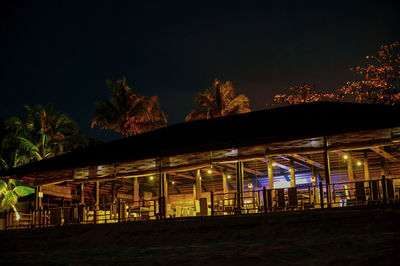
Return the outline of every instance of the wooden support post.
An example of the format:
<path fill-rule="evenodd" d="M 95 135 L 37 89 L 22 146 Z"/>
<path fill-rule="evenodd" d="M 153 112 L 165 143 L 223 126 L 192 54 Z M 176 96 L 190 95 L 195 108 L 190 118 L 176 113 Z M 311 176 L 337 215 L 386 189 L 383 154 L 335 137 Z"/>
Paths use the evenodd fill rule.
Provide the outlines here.
<path fill-rule="evenodd" d="M 168 204 L 168 185 L 167 174 L 165 173 L 160 173 L 159 176 L 159 196 L 164 198 L 165 205 L 167 202 Z"/>
<path fill-rule="evenodd" d="M 211 200 L 211 216 L 214 216 L 214 193 L 212 190 L 210 194 Z"/>
<path fill-rule="evenodd" d="M 324 199 L 323 184 L 321 180 L 319 183 L 320 201 L 321 207 L 323 210 L 324 206 Z"/>
<path fill-rule="evenodd" d="M 84 204 L 83 205 L 85 204 L 84 189 L 84 183 L 81 183 L 80 186 L 80 204 Z"/>
<path fill-rule="evenodd" d="M 241 208 L 243 205 L 243 201 L 244 183 L 244 176 L 243 167 L 243 163 L 244 162 L 240 161 L 236 163 L 236 173 L 237 191 L 237 206 Z"/>
<path fill-rule="evenodd" d="M 289 171 L 290 170 L 291 186 L 292 187 L 296 187 L 295 172 L 294 162 L 293 158 L 290 158 L 290 167 Z"/>
<path fill-rule="evenodd" d="M 331 192 L 331 185 L 330 166 L 329 155 L 327 147 L 327 142 L 325 136 L 324 139 L 324 150 L 323 154 L 324 164 L 324 169 L 326 186 L 327 198 L 327 205 L 329 209 L 331 206 L 332 197 Z M 321 205 L 322 207 L 323 198 L 322 196 L 321 201 Z"/>
<path fill-rule="evenodd" d="M 386 174 L 385 160 L 383 157 L 381 160 L 381 168 L 380 166 L 381 172 L 381 176 L 387 175 Z"/>
<path fill-rule="evenodd" d="M 98 214 L 100 199 L 100 187 L 99 189 L 100 182 L 95 182 L 95 207 L 93 211 L 94 213 L 94 221 L 97 225 L 99 219 Z"/>
<path fill-rule="evenodd" d="M 363 163 L 364 169 L 364 180 L 367 181 L 369 181 L 370 180 L 369 169 L 368 154 L 369 153 L 365 151 L 364 154 L 364 165 Z M 367 186 L 368 186 L 368 182 L 367 182 Z"/>
<path fill-rule="evenodd" d="M 223 190 L 224 196 L 225 198 L 225 194 L 229 193 L 228 192 L 227 174 L 226 169 L 223 169 L 222 172 L 222 176 Z"/>
<path fill-rule="evenodd" d="M 197 169 L 196 174 L 196 200 L 200 200 L 202 191 L 202 187 L 201 182 L 202 182 L 201 177 L 201 173 L 200 169 Z"/>
<path fill-rule="evenodd" d="M 95 182 L 95 206 L 97 210 L 99 208 L 100 198 L 100 182 Z"/>
<path fill-rule="evenodd" d="M 348 174 L 348 178 L 349 182 L 353 182 L 355 181 L 354 174 L 352 158 L 350 154 L 348 154 L 347 162 Z M 352 188 L 354 187 L 354 184 L 351 184 Z"/>
<path fill-rule="evenodd" d="M 382 194 L 383 198 L 382 196 L 382 201 L 385 205 L 387 202 L 387 184 L 385 175 L 382 175 L 382 181 L 381 179 L 382 187 L 382 192 L 383 196 Z"/>
<path fill-rule="evenodd" d="M 40 194 L 41 194 L 41 186 L 37 186 L 36 188 L 35 186 L 35 202 L 34 209 L 37 210 L 42 207 L 42 198 Z"/>
<path fill-rule="evenodd" d="M 317 203 L 319 198 L 319 194 L 317 192 L 316 194 L 317 188 L 317 181 L 316 168 L 313 166 L 312 165 L 311 174 L 312 185 L 313 189 L 312 188 L 313 196 L 313 200 L 315 205 Z"/>
<path fill-rule="evenodd" d="M 263 195 L 263 207 L 264 213 L 267 213 L 267 191 L 265 185 L 263 188 L 263 193 L 262 191 Z"/>
<path fill-rule="evenodd" d="M 270 190 L 274 189 L 274 185 L 273 172 L 272 158 L 268 158 L 268 165 L 267 163 L 268 171 L 269 184 L 269 188 Z"/>
<path fill-rule="evenodd" d="M 196 198 L 197 200 L 196 196 L 197 192 L 196 194 L 196 183 L 193 183 L 193 203 L 195 207 L 196 205 Z"/>
<path fill-rule="evenodd" d="M 168 193 L 168 178 L 167 173 L 164 173 L 164 180 L 163 178 L 164 184 L 164 189 L 165 201 L 166 203 L 170 203 Z"/>
<path fill-rule="evenodd" d="M 139 192 L 139 182 L 138 177 L 134 177 L 133 184 L 133 194 L 134 202 L 137 203 L 140 201 Z"/>

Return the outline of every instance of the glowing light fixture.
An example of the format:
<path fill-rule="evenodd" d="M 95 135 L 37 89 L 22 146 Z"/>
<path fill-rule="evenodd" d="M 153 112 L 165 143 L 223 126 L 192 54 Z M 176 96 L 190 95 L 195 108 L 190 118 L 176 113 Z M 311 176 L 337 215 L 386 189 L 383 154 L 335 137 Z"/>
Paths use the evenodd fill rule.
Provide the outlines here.
<path fill-rule="evenodd" d="M 199 180 L 203 179 L 201 178 L 203 177 L 199 177 Z"/>
<path fill-rule="evenodd" d="M 248 183 L 248 188 L 251 189 L 253 188 L 253 184 L 252 183 Z"/>
<path fill-rule="evenodd" d="M 344 155 L 343 158 L 343 159 L 347 160 L 348 159 L 348 155 Z"/>
<path fill-rule="evenodd" d="M 211 168 L 210 170 L 207 171 L 208 174 L 211 174 L 212 172 Z"/>
<path fill-rule="evenodd" d="M 274 161 L 272 164 L 273 167 L 277 166 L 277 165 Z"/>
<path fill-rule="evenodd" d="M 175 184 L 175 181 L 172 181 L 172 184 Z"/>
<path fill-rule="evenodd" d="M 357 165 L 360 166 L 361 166 L 362 163 L 359 161 L 357 161 Z"/>
<path fill-rule="evenodd" d="M 152 176 L 150 176 L 150 180 L 153 180 L 155 178 Z"/>
<path fill-rule="evenodd" d="M 229 175 L 226 177 L 229 179 L 232 177 Z"/>

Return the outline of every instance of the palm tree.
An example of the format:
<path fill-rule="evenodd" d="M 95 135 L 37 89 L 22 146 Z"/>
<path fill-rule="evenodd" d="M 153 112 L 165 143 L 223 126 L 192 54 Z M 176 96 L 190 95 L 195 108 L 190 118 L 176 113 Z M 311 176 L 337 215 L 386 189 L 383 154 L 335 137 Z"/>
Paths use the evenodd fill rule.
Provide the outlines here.
<path fill-rule="evenodd" d="M 200 119 L 206 119 L 237 114 L 243 113 L 250 112 L 250 102 L 247 96 L 243 94 L 235 95 L 234 87 L 230 81 L 222 82 L 215 78 L 211 87 L 207 89 L 203 92 L 198 93 L 195 98 L 195 102 L 198 106 L 198 108 L 192 111 L 186 116 L 185 120 L 188 121 Z"/>
<path fill-rule="evenodd" d="M 157 96 L 142 96 L 131 91 L 133 90 L 126 83 L 126 78 L 124 77 L 116 82 L 108 81 L 108 85 L 112 90 L 112 94 L 110 99 L 99 99 L 96 103 L 95 109 L 93 113 L 94 117 L 92 122 L 91 127 L 98 126 L 103 129 L 113 130 L 121 134 L 125 137 L 146 132 L 166 126 L 167 119 L 165 114 L 161 107 Z"/>
<path fill-rule="evenodd" d="M 43 106 L 39 105 L 32 107 L 26 105 L 27 114 L 24 116 L 17 116 L 9 118 L 5 123 L 5 127 L 9 132 L 2 141 L 2 146 L 1 153 L 3 154 L 1 161 L 3 168 L 11 168 L 32 161 L 36 161 L 55 156 L 79 147 L 87 146 L 88 140 L 80 134 L 75 123 L 67 115 L 54 112 L 52 105 Z"/>

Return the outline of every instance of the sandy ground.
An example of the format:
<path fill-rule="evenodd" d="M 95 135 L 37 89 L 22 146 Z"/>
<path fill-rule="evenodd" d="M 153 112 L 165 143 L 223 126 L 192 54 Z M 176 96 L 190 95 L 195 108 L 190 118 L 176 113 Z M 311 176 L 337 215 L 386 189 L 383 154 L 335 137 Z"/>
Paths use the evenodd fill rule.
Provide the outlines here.
<path fill-rule="evenodd" d="M 0 265 L 7 265 L 177 265 L 322 265 L 400 265 L 400 208 L 322 211 L 315 211 L 299 213 L 229 217 L 207 217 L 203 219 L 180 219 L 157 222 L 98 225 L 79 225 L 56 228 L 0 232 Z"/>

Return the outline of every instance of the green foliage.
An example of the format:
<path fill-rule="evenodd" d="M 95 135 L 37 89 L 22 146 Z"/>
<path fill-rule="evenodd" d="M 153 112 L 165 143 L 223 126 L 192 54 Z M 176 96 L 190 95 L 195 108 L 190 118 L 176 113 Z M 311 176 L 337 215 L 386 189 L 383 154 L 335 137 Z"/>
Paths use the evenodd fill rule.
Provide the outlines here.
<path fill-rule="evenodd" d="M 18 200 L 18 197 L 22 197 L 27 196 L 34 193 L 34 189 L 26 186 L 20 185 L 22 182 L 11 179 L 9 179 L 7 183 L 5 180 L 0 180 L 0 201 L 1 199 L 0 208 L 0 212 L 5 211 L 14 207 Z"/>
<path fill-rule="evenodd" d="M 124 76 L 122 79 L 115 82 L 109 81 L 107 83 L 112 90 L 112 94 L 110 99 L 99 99 L 95 104 L 95 109 L 93 113 L 94 117 L 91 126 L 98 126 L 103 129 L 113 130 L 120 133 L 125 137 L 150 131 L 165 126 L 167 118 L 163 110 L 162 110 L 157 96 L 142 96 L 136 93 L 132 92 L 132 90 L 126 83 L 126 79 Z"/>
<path fill-rule="evenodd" d="M 2 143 L 0 160 L 2 169 L 12 168 L 26 163 L 40 160 L 58 155 L 88 144 L 88 140 L 79 133 L 76 124 L 64 114 L 55 112 L 52 105 L 41 106 L 40 104 L 33 107 L 25 105 L 27 113 L 23 116 L 17 116 L 9 118 L 5 121 L 4 126 L 8 133 L 3 139 Z"/>
<path fill-rule="evenodd" d="M 34 189 L 29 187 L 22 186 L 18 186 L 13 189 L 13 191 L 20 197 L 22 197 L 27 196 L 34 193 Z"/>
<path fill-rule="evenodd" d="M 243 94 L 235 95 L 234 87 L 230 81 L 221 82 L 217 79 L 215 79 L 211 87 L 207 89 L 203 92 L 198 93 L 195 98 L 195 102 L 198 106 L 198 108 L 192 111 L 186 116 L 185 120 L 188 121 L 200 119 L 206 119 L 237 114 L 243 113 L 250 112 L 250 102 L 248 98 Z"/>

